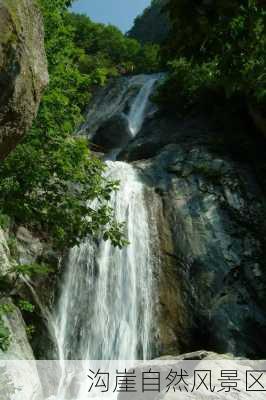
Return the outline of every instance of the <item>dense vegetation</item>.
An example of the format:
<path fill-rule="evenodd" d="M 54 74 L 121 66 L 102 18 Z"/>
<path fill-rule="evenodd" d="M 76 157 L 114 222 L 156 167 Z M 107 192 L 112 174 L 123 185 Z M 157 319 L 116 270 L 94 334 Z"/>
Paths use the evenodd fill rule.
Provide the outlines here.
<path fill-rule="evenodd" d="M 107 78 L 111 76 L 116 76 L 120 74 L 131 73 L 152 72 L 157 71 L 159 64 L 159 46 L 155 44 L 141 45 L 140 42 L 134 39 L 125 37 L 118 28 L 110 25 L 109 26 L 93 23 L 86 15 L 72 14 L 68 13 L 66 16 L 67 23 L 71 25 L 74 33 L 74 42 L 76 47 L 80 49 L 79 64 L 80 71 L 86 74 L 90 74 L 97 70 L 96 84 L 104 84 Z"/>
<path fill-rule="evenodd" d="M 167 37 L 169 32 L 170 24 L 168 16 L 166 12 L 162 12 L 168 0 L 152 0 L 151 5 L 144 10 L 144 12 L 135 19 L 134 24 L 130 31 L 128 32 L 128 36 L 136 39 L 142 43 L 154 43 L 161 44 L 165 41 Z"/>
<path fill-rule="evenodd" d="M 116 27 L 92 23 L 88 17 L 69 13 L 68 8 L 71 2 L 66 0 L 39 0 L 43 12 L 45 27 L 45 43 L 49 67 L 50 83 L 41 104 L 38 116 L 33 127 L 24 140 L 0 167 L 0 207 L 3 213 L 9 215 L 17 223 L 24 224 L 37 231 L 42 237 L 51 239 L 57 248 L 71 246 L 78 243 L 88 234 L 95 235 L 103 234 L 105 239 L 111 239 L 114 245 L 122 246 L 124 243 L 121 225 L 113 219 L 112 209 L 107 205 L 111 194 L 117 187 L 117 183 L 107 181 L 103 176 L 105 167 L 99 159 L 89 153 L 87 140 L 73 136 L 74 129 L 82 122 L 82 114 L 95 87 L 105 84 L 108 79 L 121 73 L 152 71 L 158 67 L 158 47 L 152 45 L 142 46 L 135 40 L 126 38 Z M 97 200 L 97 206 L 87 207 L 87 201 Z"/>
<path fill-rule="evenodd" d="M 265 72 L 266 58 L 266 50 L 265 46 L 266 38 L 265 29 L 266 15 L 265 2 L 261 0 L 215 0 L 205 1 L 169 0 L 165 8 L 170 17 L 171 25 L 171 31 L 166 44 L 163 48 L 163 58 L 166 62 L 171 74 L 161 92 L 161 102 L 177 110 L 183 111 L 206 99 L 222 98 L 225 104 L 228 100 L 233 101 L 246 102 L 249 106 L 265 112 L 266 86 L 266 76 Z"/>

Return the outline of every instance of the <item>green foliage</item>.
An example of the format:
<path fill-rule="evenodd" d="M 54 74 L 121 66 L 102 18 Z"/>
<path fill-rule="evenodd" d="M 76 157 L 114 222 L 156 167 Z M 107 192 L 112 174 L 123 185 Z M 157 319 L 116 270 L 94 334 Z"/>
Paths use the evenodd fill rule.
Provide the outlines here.
<path fill-rule="evenodd" d="M 7 242 L 11 257 L 16 258 L 18 257 L 18 250 L 16 237 L 10 233 L 8 236 Z"/>
<path fill-rule="evenodd" d="M 157 44 L 144 44 L 141 49 L 137 57 L 138 72 L 156 72 L 158 71 L 160 66 L 159 67 L 160 60 L 159 62 L 160 46 Z"/>
<path fill-rule="evenodd" d="M 1 303 L 0 306 L 0 314 L 1 318 L 2 316 L 10 313 L 14 311 L 14 306 L 12 304 L 8 303 Z"/>
<path fill-rule="evenodd" d="M 2 213 L 0 209 L 0 227 L 4 230 L 8 228 L 10 224 L 10 217 L 7 215 Z"/>
<path fill-rule="evenodd" d="M 5 326 L 2 320 L 0 320 L 0 349 L 5 352 L 6 351 L 7 351 L 10 344 L 10 333 L 9 329 Z"/>
<path fill-rule="evenodd" d="M 26 300 L 19 300 L 18 304 L 18 308 L 19 307 L 21 311 L 25 311 L 31 313 L 33 313 L 35 309 L 35 306 L 28 301 Z"/>
<path fill-rule="evenodd" d="M 51 267 L 43 264 L 32 263 L 34 264 L 17 265 L 17 264 L 10 267 L 11 268 L 0 275 L 0 298 L 2 302 L 0 304 L 0 349 L 3 351 L 7 351 L 10 344 L 11 337 L 9 329 L 5 325 L 3 317 L 14 312 L 15 309 L 13 304 L 9 302 L 6 304 L 5 299 L 17 294 L 17 287 L 19 283 L 21 277 L 27 277 L 34 278 L 34 276 L 46 275 L 53 271 Z M 16 303 L 20 310 L 26 312 L 30 313 L 34 312 L 35 306 L 25 299 L 19 299 Z"/>
<path fill-rule="evenodd" d="M 62 0 L 40 0 L 45 22 L 46 46 L 50 77 L 50 84 L 43 98 L 36 121 L 25 139 L 0 167 L 0 206 L 3 213 L 9 215 L 18 223 L 28 225 L 45 238 L 50 237 L 57 248 L 78 244 L 87 235 L 103 236 L 107 239 L 111 239 L 113 244 L 122 247 L 125 243 L 122 232 L 123 226 L 114 220 L 112 210 L 108 205 L 111 193 L 118 188 L 117 182 L 110 182 L 103 177 L 105 167 L 101 161 L 89 153 L 87 140 L 72 136 L 75 129 L 82 121 L 82 113 L 89 101 L 93 88 L 97 85 L 103 85 L 110 76 L 115 76 L 125 63 L 130 62 L 134 54 L 143 51 L 135 40 L 127 39 L 115 28 L 92 23 L 87 17 L 70 14 L 67 10 L 69 2 Z M 147 60 L 152 60 L 154 69 L 154 50 Z"/>
<path fill-rule="evenodd" d="M 159 51 L 159 47 L 151 44 L 147 44 L 143 46 L 136 40 L 124 36 L 119 29 L 113 26 L 93 23 L 87 16 L 70 13 L 66 15 L 67 24 L 71 25 L 74 32 L 74 40 L 75 44 L 81 51 L 79 59 L 79 68 L 81 71 L 92 75 L 92 79 L 95 84 L 103 84 L 109 77 L 116 76 L 120 73 L 127 73 L 152 72 L 156 71 L 160 68 Z M 97 79 L 100 73 L 101 79 Z"/>
<path fill-rule="evenodd" d="M 206 95 L 210 92 L 219 92 L 219 83 L 220 74 L 217 68 L 217 63 L 216 59 L 205 63 L 197 64 L 183 57 L 180 58 L 176 59 L 168 64 L 170 72 L 169 76 L 166 80 L 164 85 L 160 89 L 159 98 L 156 99 L 160 102 L 175 108 L 176 112 L 181 114 L 195 104 L 203 99 L 206 100 Z"/>
<path fill-rule="evenodd" d="M 10 345 L 11 340 L 11 336 L 9 328 L 5 325 L 4 318 L 8 315 L 13 313 L 15 309 L 13 304 L 11 303 L 5 303 L 4 300 L 3 301 L 0 305 L 0 350 L 5 351 L 3 352 L 7 351 Z M 18 306 L 20 310 L 25 312 L 32 313 L 34 312 L 35 306 L 26 300 L 19 300 L 18 302 Z M 26 332 L 29 338 L 33 333 L 34 331 L 34 327 L 30 325 L 30 326 L 26 327 Z M 3 296 L 3 292 L 1 295 Z M 8 288 L 7 286 L 6 289 Z"/>
<path fill-rule="evenodd" d="M 227 99 L 234 97 L 245 98 L 251 103 L 259 107 L 265 108 L 266 90 L 266 76 L 265 72 L 266 58 L 266 44 L 265 26 L 266 16 L 265 3 L 259 0 L 232 1 L 216 0 L 205 2 L 178 0 L 170 0 L 167 7 L 172 24 L 172 28 L 167 45 L 163 51 L 163 58 L 168 61 L 170 75 L 162 94 L 162 101 L 177 107 L 181 102 L 187 107 L 202 99 L 207 91 L 211 91 Z"/>
<path fill-rule="evenodd" d="M 167 0 L 152 0 L 151 5 L 144 10 L 142 14 L 135 19 L 134 24 L 130 31 L 128 32 L 128 36 L 138 40 L 143 44 L 148 43 L 155 43 L 159 44 L 163 43 L 167 36 L 169 31 L 170 25 L 169 19 L 167 15 L 163 13 L 163 9 L 167 2 Z"/>
<path fill-rule="evenodd" d="M 117 28 L 94 23 L 86 16 L 72 14 L 68 10 L 71 0 L 38 0 L 44 16 L 45 32 L 45 44 L 48 61 L 50 80 L 49 86 L 43 97 L 36 121 L 25 139 L 0 166 L 0 226 L 5 229 L 9 224 L 9 216 L 18 224 L 23 224 L 38 232 L 39 236 L 45 239 L 49 238 L 57 249 L 69 247 L 80 243 L 87 235 L 96 236 L 102 235 L 105 240 L 111 240 L 112 244 L 121 248 L 127 244 L 123 234 L 123 224 L 115 220 L 109 202 L 112 192 L 118 189 L 118 182 L 111 182 L 104 177 L 105 165 L 89 152 L 87 140 L 73 135 L 76 128 L 83 120 L 82 114 L 90 99 L 95 87 L 104 85 L 109 78 L 125 73 L 156 71 L 159 67 L 159 48 L 155 45 L 141 46 L 136 40 L 125 37 Z M 0 299 L 17 296 L 17 287 L 21 277 L 33 277 L 46 274 L 52 271 L 48 265 L 34 263 L 23 265 L 14 265 L 0 277 Z M 6 351 L 10 342 L 10 332 L 4 325 L 3 316 L 13 311 L 13 305 L 2 303 L 0 307 L 0 348 Z M 20 299 L 17 304 L 22 311 L 33 312 L 35 307 L 26 300 Z M 17 241 L 11 236 L 8 242 L 12 258 L 17 258 Z M 31 336 L 35 328 L 28 326 L 27 333 Z"/>
<path fill-rule="evenodd" d="M 155 71 L 158 67 L 158 46 L 141 46 L 136 40 L 127 38 L 115 27 L 93 23 L 87 16 L 71 14 L 67 9 L 71 2 L 64 0 L 39 0 L 44 17 L 45 27 L 45 42 L 49 68 L 50 84 L 43 98 L 36 121 L 25 139 L 0 167 L 0 206 L 3 213 L 9 215 L 19 224 L 27 224 L 42 236 L 51 238 L 56 248 L 76 245 L 87 235 L 103 235 L 105 239 L 111 239 L 113 244 L 120 247 L 126 244 L 122 234 L 123 226 L 114 220 L 112 210 L 108 205 L 111 193 L 118 188 L 117 182 L 110 182 L 104 178 L 105 165 L 90 153 L 86 139 L 73 136 L 76 127 L 83 121 L 82 114 L 95 87 L 104 85 L 108 79 L 121 73 L 146 70 Z"/>
<path fill-rule="evenodd" d="M 33 263 L 31 264 L 21 264 L 23 265 L 17 264 L 11 265 L 11 267 L 7 270 L 4 273 L 0 274 L 0 299 L 3 298 L 8 297 L 15 293 L 17 288 L 17 284 L 20 278 L 24 276 L 31 277 L 50 274 L 49 273 L 53 272 L 53 268 L 48 265 L 44 264 Z"/>
<path fill-rule="evenodd" d="M 3 273 L 0 274 L 0 299 L 9 297 L 16 293 L 18 283 L 21 277 L 28 277 L 32 278 L 36 276 L 44 276 L 54 271 L 49 265 L 34 263 L 31 264 L 22 264 L 24 265 L 17 264 L 11 265 L 11 267 Z M 2 307 L 2 311 L 6 308 Z M 1 310 L 0 313 L 1 316 Z"/>
<path fill-rule="evenodd" d="M 29 341 L 30 340 L 31 340 L 36 330 L 35 326 L 31 324 L 29 325 L 27 325 L 26 328 L 26 333 Z"/>
<path fill-rule="evenodd" d="M 9 347 L 11 338 L 10 337 L 10 332 L 8 328 L 6 326 L 4 322 L 3 317 L 13 312 L 14 310 L 14 306 L 10 303 L 4 303 L 4 302 L 0 304 L 0 349 L 3 351 L 7 351 L 8 347 Z"/>
<path fill-rule="evenodd" d="M 10 269 L 9 273 L 15 274 L 17 276 L 25 276 L 32 277 L 35 275 L 46 275 L 52 272 L 53 272 L 53 268 L 48 265 L 44 264 L 33 263 L 31 264 L 20 264 L 16 265 Z"/>

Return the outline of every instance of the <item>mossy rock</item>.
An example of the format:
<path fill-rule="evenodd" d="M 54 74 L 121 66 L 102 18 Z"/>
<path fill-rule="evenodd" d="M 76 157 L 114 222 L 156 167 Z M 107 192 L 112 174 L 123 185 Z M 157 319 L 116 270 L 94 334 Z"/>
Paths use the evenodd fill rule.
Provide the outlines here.
<path fill-rule="evenodd" d="M 37 111 L 43 90 L 48 82 L 47 62 L 44 47 L 44 37 L 42 17 L 38 8 L 33 0 L 0 0 L 0 159 L 4 159 L 15 146 L 30 127 Z"/>

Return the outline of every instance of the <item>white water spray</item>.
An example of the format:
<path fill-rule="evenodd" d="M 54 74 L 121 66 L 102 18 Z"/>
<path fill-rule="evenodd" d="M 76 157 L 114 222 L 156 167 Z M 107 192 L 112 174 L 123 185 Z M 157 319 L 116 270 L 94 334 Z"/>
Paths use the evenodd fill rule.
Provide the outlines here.
<path fill-rule="evenodd" d="M 128 116 L 129 124 L 129 129 L 133 137 L 139 132 L 141 128 L 145 118 L 145 114 L 147 107 L 149 103 L 149 98 L 152 92 L 153 88 L 155 84 L 158 79 L 158 76 L 152 76 L 154 75 L 148 77 L 146 82 L 141 89 L 135 99 L 132 105 Z"/>
<path fill-rule="evenodd" d="M 126 232 L 130 245 L 121 250 L 113 247 L 109 241 L 102 241 L 98 247 L 88 240 L 79 247 L 75 247 L 70 253 L 55 324 L 60 359 L 95 359 L 124 360 L 147 359 L 151 356 L 150 349 L 152 330 L 152 305 L 153 297 L 152 292 L 153 282 L 152 260 L 150 252 L 150 236 L 149 221 L 145 203 L 145 191 L 144 186 L 134 168 L 124 162 L 108 162 L 110 179 L 120 179 L 120 190 L 112 196 L 112 204 L 117 220 L 126 222 Z"/>
<path fill-rule="evenodd" d="M 154 328 L 154 317 L 153 313 L 154 295 L 153 279 L 154 269 L 154 259 L 151 249 L 152 237 L 152 230 L 149 211 L 149 205 L 146 199 L 147 188 L 142 181 L 141 174 L 132 166 L 123 162 L 107 161 L 108 169 L 108 179 L 120 181 L 120 189 L 112 195 L 111 204 L 114 210 L 117 221 L 125 221 L 125 234 L 130 244 L 121 250 L 112 246 L 110 242 L 101 240 L 98 244 L 88 238 L 81 246 L 73 248 L 70 252 L 63 278 L 60 297 L 53 320 L 53 323 L 62 373 L 57 399 L 63 399 L 69 377 L 66 360 L 127 360 L 148 359 L 152 357 L 152 347 Z M 158 77 L 152 76 L 144 83 L 132 104 L 128 117 L 130 127 L 132 135 L 136 135 L 141 128 L 145 118 L 151 92 Z"/>

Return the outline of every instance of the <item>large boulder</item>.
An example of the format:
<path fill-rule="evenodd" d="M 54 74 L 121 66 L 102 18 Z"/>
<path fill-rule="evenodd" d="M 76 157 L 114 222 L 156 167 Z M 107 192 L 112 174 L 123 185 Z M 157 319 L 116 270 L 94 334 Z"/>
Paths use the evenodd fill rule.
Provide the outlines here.
<path fill-rule="evenodd" d="M 33 0 L 0 0 L 0 159 L 4 159 L 8 154 L 16 145 L 30 127 L 37 111 L 43 90 L 48 82 L 47 62 L 44 47 L 44 31 L 41 13 Z"/>
<path fill-rule="evenodd" d="M 92 140 L 93 144 L 96 146 L 96 150 L 104 151 L 105 152 L 109 152 L 110 150 L 122 148 L 129 142 L 132 137 L 129 130 L 128 121 L 127 117 L 122 113 L 121 114 L 117 114 L 112 117 L 103 123 L 99 128 L 94 136 Z"/>
<path fill-rule="evenodd" d="M 262 378 L 265 363 L 262 361 L 253 361 L 246 359 L 242 359 L 235 357 L 231 354 L 224 354 L 201 350 L 193 352 L 174 356 L 168 356 L 158 359 L 148 361 L 140 362 L 135 366 L 131 377 L 125 377 L 123 383 L 125 387 L 131 385 L 132 390 L 127 391 L 122 389 L 122 384 L 118 396 L 118 400 L 125 400 L 130 398 L 130 400 L 177 400 L 210 399 L 222 400 L 225 398 L 230 400 L 237 399 L 242 400 L 249 399 L 253 396 L 252 392 L 256 392 L 256 400 L 262 400 L 264 395 L 262 382 L 258 383 L 258 377 Z"/>
<path fill-rule="evenodd" d="M 7 352 L 0 351 L 1 388 L 4 395 L 3 399 L 9 399 L 18 400 L 22 398 L 26 400 L 37 400 L 42 399 L 42 387 L 33 353 L 27 336 L 27 329 L 20 311 L 13 303 L 11 299 L 4 299 L 3 302 L 13 307 L 13 311 L 3 317 L 4 324 L 9 330 L 11 337 L 10 345 Z"/>

